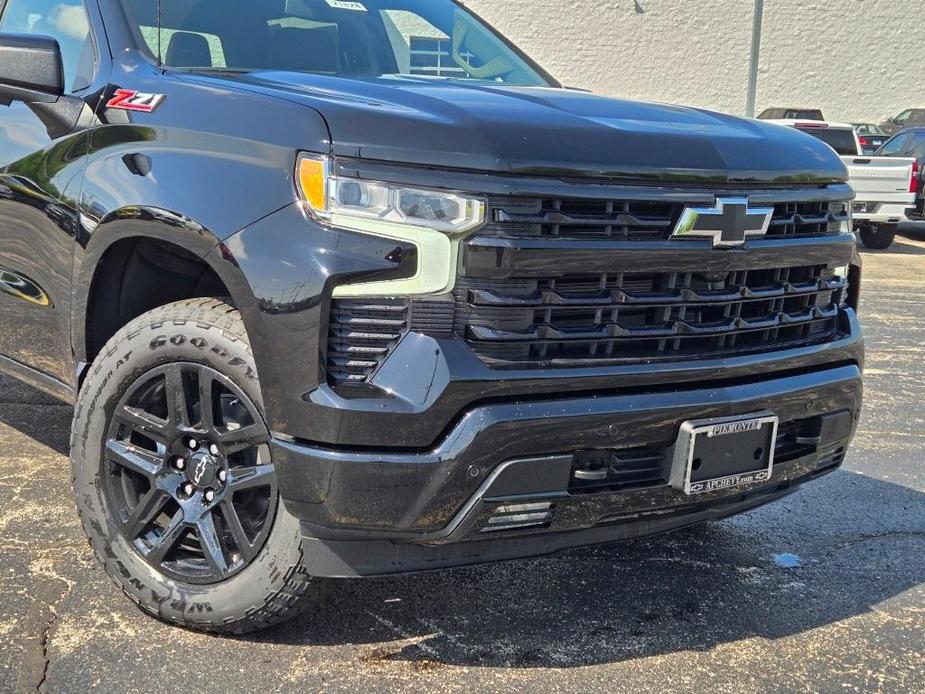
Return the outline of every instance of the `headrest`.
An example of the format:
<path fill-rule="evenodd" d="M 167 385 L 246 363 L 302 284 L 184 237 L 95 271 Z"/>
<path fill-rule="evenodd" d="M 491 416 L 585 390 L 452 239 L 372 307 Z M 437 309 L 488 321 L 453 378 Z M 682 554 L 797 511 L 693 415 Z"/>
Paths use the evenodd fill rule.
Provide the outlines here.
<path fill-rule="evenodd" d="M 211 49 L 206 38 L 202 35 L 188 32 L 176 32 L 171 37 L 165 57 L 165 63 L 170 66 L 179 67 L 212 67 Z"/>

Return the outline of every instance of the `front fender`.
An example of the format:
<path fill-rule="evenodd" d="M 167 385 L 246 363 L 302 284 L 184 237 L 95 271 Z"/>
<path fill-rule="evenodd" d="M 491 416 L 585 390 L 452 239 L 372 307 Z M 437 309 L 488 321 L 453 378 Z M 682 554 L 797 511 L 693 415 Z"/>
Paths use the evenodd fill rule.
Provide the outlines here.
<path fill-rule="evenodd" d="M 172 215 L 195 221 L 220 240 L 292 202 L 295 197 L 293 178 L 296 150 L 222 135 L 135 125 L 111 125 L 92 132 L 80 205 L 84 232 L 79 241 L 86 246 L 97 227 L 115 219 L 131 216 L 138 207 L 168 212 L 165 223 L 173 224 Z"/>

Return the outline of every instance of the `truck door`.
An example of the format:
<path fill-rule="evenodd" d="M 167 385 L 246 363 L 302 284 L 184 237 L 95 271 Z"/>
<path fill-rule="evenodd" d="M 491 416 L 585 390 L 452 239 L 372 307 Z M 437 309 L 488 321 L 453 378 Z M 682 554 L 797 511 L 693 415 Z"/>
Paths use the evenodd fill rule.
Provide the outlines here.
<path fill-rule="evenodd" d="M 80 192 L 84 148 L 86 113 L 81 114 L 81 108 L 93 115 L 92 92 L 99 53 L 84 0 L 0 0 L 0 34 L 27 34 L 49 36 L 57 40 L 61 49 L 66 93 L 57 104 L 38 104 L 0 98 L 0 365 L 37 383 L 57 381 L 71 386 L 74 382 L 74 368 L 70 337 L 70 300 L 72 263 L 75 237 L 79 227 L 76 204 Z"/>

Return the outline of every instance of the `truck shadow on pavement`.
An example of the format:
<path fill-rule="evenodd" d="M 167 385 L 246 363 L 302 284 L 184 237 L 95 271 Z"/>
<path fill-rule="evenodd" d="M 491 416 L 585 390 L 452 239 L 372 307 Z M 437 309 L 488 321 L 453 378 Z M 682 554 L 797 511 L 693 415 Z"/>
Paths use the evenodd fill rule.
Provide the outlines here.
<path fill-rule="evenodd" d="M 925 255 L 925 247 L 905 242 L 902 237 L 898 237 L 889 248 L 882 250 L 876 250 L 870 249 L 860 246 L 859 249 L 862 255 L 874 254 L 883 255 Z M 910 238 L 917 238 L 910 235 Z"/>
<path fill-rule="evenodd" d="M 64 456 L 69 456 L 69 445 L 70 425 L 73 412 L 72 407 L 13 378 L 0 374 L 0 422 L 16 429 L 38 443 Z"/>
<path fill-rule="evenodd" d="M 373 661 L 408 661 L 426 667 L 440 665 L 530 668 L 576 667 L 713 647 L 750 638 L 779 639 L 873 611 L 877 605 L 925 583 L 925 495 L 908 488 L 842 470 L 777 503 L 736 518 L 652 538 L 602 548 L 578 550 L 550 558 L 408 577 L 338 583 L 331 602 L 307 617 L 251 637 L 258 641 L 306 645 L 379 644 L 362 658 Z"/>

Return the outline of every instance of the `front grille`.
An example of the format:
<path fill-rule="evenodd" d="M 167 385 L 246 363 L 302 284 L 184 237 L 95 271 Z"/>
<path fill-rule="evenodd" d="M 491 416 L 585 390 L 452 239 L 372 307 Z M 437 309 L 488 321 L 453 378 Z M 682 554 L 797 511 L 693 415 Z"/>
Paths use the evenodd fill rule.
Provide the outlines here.
<path fill-rule="evenodd" d="M 848 186 L 781 190 L 723 191 L 715 194 L 683 188 L 639 188 L 638 198 L 488 197 L 488 222 L 462 244 L 454 292 L 438 297 L 403 299 L 333 300 L 327 349 L 328 382 L 367 385 L 407 332 L 462 339 L 483 362 L 494 368 L 540 369 L 734 356 L 827 342 L 839 338 L 839 312 L 846 299 L 846 281 L 835 276 L 835 268 L 846 265 L 850 252 L 847 237 L 839 237 L 849 217 Z M 748 196 L 751 206 L 775 209 L 766 239 L 755 239 L 735 250 L 709 248 L 709 244 L 668 240 L 686 205 L 702 205 L 720 195 Z"/>
<path fill-rule="evenodd" d="M 829 340 L 835 336 L 838 305 L 845 283 L 822 265 L 713 273 L 620 273 L 564 276 L 553 279 L 460 280 L 455 291 L 456 304 L 455 329 L 480 358 L 494 364 L 577 362 L 593 360 L 651 359 L 724 355 L 782 348 L 788 345 Z"/>
<path fill-rule="evenodd" d="M 667 239 L 671 234 L 684 208 L 683 203 L 668 203 L 655 201 L 584 199 L 495 198 L 489 201 L 489 223 L 479 235 L 509 238 L 552 237 L 578 239 L 608 239 L 638 241 Z M 849 219 L 845 202 L 815 201 L 773 203 L 774 213 L 766 238 L 809 237 L 840 233 L 843 223 Z"/>

